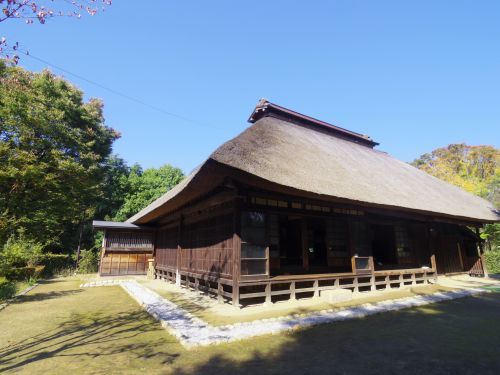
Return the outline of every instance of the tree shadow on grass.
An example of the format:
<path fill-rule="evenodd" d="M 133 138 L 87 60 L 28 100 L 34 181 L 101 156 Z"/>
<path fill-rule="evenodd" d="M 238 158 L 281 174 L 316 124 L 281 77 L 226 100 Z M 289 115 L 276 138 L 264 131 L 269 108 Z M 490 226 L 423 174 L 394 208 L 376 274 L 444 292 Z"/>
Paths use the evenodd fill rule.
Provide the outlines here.
<path fill-rule="evenodd" d="M 48 292 L 44 292 L 29 294 L 22 295 L 15 298 L 11 303 L 14 304 L 26 303 L 27 302 L 47 300 L 77 294 L 83 291 L 80 289 L 74 289 L 72 290 L 52 291 Z"/>
<path fill-rule="evenodd" d="M 170 363 L 180 354 L 176 353 L 166 353 L 158 350 L 158 346 L 168 343 L 167 336 L 153 341 L 145 341 L 141 336 L 146 333 L 158 330 L 158 324 L 147 316 L 145 312 L 139 311 L 132 313 L 123 313 L 113 316 L 104 313 L 82 314 L 73 314 L 71 319 L 58 327 L 16 342 L 0 349 L 0 370 L 4 371 L 16 369 L 31 363 L 54 357 L 78 357 L 82 356 L 93 358 L 103 356 L 108 356 L 125 352 L 129 355 L 146 360 L 156 357 L 164 364 Z"/>
<path fill-rule="evenodd" d="M 241 350 L 251 351 L 248 355 L 237 358 L 226 354 L 231 350 L 228 346 L 205 362 L 193 368 L 177 370 L 176 374 L 207 374 L 230 375 L 242 373 L 271 374 L 407 374 L 500 374 L 500 327 L 497 322 L 500 317 L 500 294 L 490 294 L 433 304 L 417 308 L 385 313 L 364 318 L 317 326 L 282 336 L 279 346 L 272 336 L 255 339 L 255 343 L 247 347 L 244 341 L 226 345 L 240 345 Z"/>

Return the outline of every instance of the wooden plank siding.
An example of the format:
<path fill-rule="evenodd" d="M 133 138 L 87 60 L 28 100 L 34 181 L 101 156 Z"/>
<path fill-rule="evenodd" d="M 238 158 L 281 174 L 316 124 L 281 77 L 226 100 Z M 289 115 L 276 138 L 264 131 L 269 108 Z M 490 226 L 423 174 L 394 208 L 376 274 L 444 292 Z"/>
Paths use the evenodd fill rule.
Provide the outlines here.
<path fill-rule="evenodd" d="M 141 275 L 147 273 L 148 265 L 148 259 L 153 258 L 154 245 L 155 239 L 154 232 L 150 231 L 106 230 L 103 242 L 104 246 L 102 250 L 99 269 L 100 275 L 105 276 L 132 275 Z"/>
<path fill-rule="evenodd" d="M 228 278 L 232 278 L 233 268 L 233 214 L 227 214 L 220 216 L 216 216 L 192 223 L 187 223 L 184 228 L 181 241 L 180 258 L 180 270 L 184 271 L 217 278 L 221 277 Z"/>
<path fill-rule="evenodd" d="M 179 226 L 175 225 L 168 228 L 158 230 L 156 238 L 155 263 L 155 267 L 167 271 L 176 271 L 177 267 L 178 236 Z"/>
<path fill-rule="evenodd" d="M 105 276 L 132 275 L 139 275 L 147 273 L 148 263 L 148 259 L 152 259 L 152 253 L 148 252 L 115 252 L 111 251 L 109 252 L 104 252 L 101 259 L 100 270 L 100 275 Z"/>

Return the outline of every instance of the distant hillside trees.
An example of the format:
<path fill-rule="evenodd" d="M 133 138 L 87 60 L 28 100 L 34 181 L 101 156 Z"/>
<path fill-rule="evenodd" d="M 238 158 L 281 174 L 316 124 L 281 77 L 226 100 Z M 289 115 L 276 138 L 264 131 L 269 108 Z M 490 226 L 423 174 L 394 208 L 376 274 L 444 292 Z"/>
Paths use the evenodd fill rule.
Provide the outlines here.
<path fill-rule="evenodd" d="M 500 150 L 491 146 L 471 146 L 464 144 L 450 144 L 449 146 L 436 149 L 430 153 L 424 154 L 410 164 L 432 175 L 491 201 L 496 208 L 500 210 Z M 483 231 L 483 237 L 488 239 L 490 246 L 494 249 L 500 251 L 500 224 L 493 224 L 491 225 L 486 225 Z"/>

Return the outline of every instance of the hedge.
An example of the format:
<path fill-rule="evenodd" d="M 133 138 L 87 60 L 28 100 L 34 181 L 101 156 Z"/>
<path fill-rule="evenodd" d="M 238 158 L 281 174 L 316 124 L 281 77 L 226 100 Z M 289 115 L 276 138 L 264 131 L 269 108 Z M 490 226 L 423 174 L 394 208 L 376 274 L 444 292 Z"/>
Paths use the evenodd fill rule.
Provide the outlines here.
<path fill-rule="evenodd" d="M 33 267 L 27 266 L 25 267 L 12 267 L 7 271 L 5 275 L 8 280 L 23 281 L 33 279 L 37 279 L 43 272 L 45 268 L 44 266 L 37 266 Z"/>

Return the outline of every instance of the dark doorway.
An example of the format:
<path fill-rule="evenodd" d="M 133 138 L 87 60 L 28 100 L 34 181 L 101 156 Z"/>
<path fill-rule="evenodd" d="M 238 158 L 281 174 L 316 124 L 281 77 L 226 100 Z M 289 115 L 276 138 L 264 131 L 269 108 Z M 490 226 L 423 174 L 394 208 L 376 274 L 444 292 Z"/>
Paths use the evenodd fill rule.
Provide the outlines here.
<path fill-rule="evenodd" d="M 323 221 L 317 220 L 312 220 L 308 222 L 307 229 L 307 235 L 308 239 L 307 244 L 307 251 L 309 259 L 309 264 L 312 272 L 327 272 L 328 264 L 327 257 L 326 234 L 325 226 Z"/>
<path fill-rule="evenodd" d="M 303 265 L 302 254 L 302 250 L 301 219 L 291 219 L 285 218 L 280 223 L 280 254 L 281 272 L 292 272 L 301 269 Z"/>
<path fill-rule="evenodd" d="M 397 265 L 397 256 L 395 242 L 395 238 L 394 227 L 391 225 L 372 225 L 373 238 L 372 243 L 373 254 L 375 266 L 378 268 L 382 268 L 389 265 Z"/>

